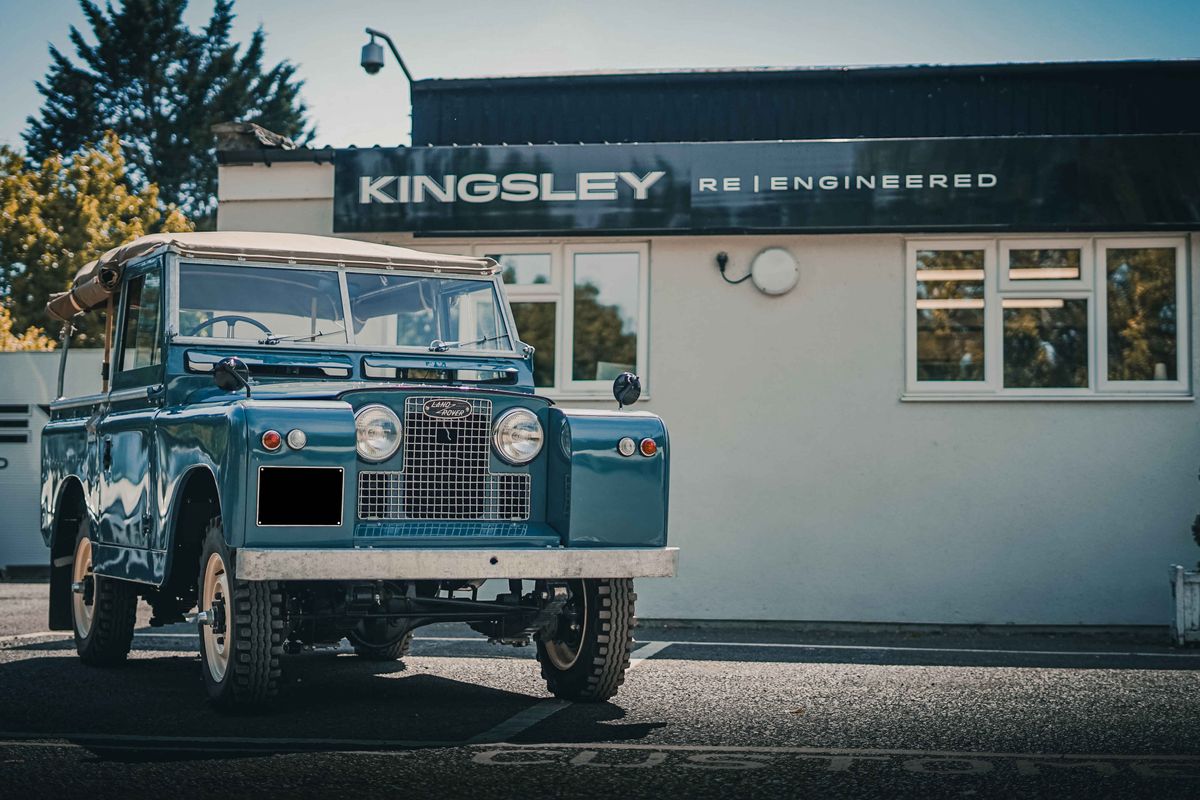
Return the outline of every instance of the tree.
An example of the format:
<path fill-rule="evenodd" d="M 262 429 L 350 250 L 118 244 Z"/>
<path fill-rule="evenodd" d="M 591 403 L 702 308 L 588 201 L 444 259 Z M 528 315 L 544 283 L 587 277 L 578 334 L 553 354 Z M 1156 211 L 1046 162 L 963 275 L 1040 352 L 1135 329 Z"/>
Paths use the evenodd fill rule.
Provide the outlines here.
<path fill-rule="evenodd" d="M 9 351 L 50 351 L 55 349 L 57 343 L 45 335 L 44 331 L 35 327 L 29 327 L 21 334 L 13 334 L 13 322 L 10 312 L 4 306 L 0 304 L 0 352 Z"/>
<path fill-rule="evenodd" d="M 600 289 L 590 282 L 576 285 L 573 313 L 574 339 L 572 374 L 574 380 L 592 380 L 604 378 L 600 373 L 600 362 L 620 365 L 622 369 L 633 369 L 636 363 L 637 335 L 635 330 L 627 331 L 625 322 L 622 318 L 620 306 L 600 303 Z"/>
<path fill-rule="evenodd" d="M 30 158 L 41 160 L 55 152 L 66 153 L 100 140 L 106 130 L 115 131 L 127 148 L 129 177 L 136 188 L 156 184 L 163 202 L 176 205 L 206 228 L 216 205 L 216 160 L 211 124 L 233 120 L 250 121 L 303 142 L 312 138 L 295 66 L 284 60 L 269 69 L 263 66 L 265 34 L 261 27 L 254 31 L 244 51 L 231 38 L 234 0 L 216 0 L 208 25 L 194 33 L 182 19 L 188 0 L 124 0 L 117 9 L 80 0 L 94 44 L 73 26 L 69 34 L 78 62 L 51 46 L 52 65 L 38 89 L 45 99 L 38 115 L 29 117 L 24 137 Z"/>
<path fill-rule="evenodd" d="M 125 160 L 117 136 L 109 132 L 98 147 L 87 148 L 67 158 L 54 154 L 30 168 L 18 152 L 0 146 L 0 300 L 11 316 L 12 327 L 19 330 L 32 326 L 56 331 L 61 324 L 47 314 L 44 307 L 51 294 L 64 291 L 82 266 L 110 249 L 147 233 L 188 231 L 192 226 L 175 207 L 160 210 L 157 188 L 151 184 L 136 192 L 127 186 Z"/>

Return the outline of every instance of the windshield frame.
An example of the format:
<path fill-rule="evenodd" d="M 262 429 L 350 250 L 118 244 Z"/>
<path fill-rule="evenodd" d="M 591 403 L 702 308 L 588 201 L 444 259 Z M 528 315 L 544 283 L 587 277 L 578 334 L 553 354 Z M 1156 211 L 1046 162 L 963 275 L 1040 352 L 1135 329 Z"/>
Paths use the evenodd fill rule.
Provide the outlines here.
<path fill-rule="evenodd" d="M 476 276 L 422 269 L 355 267 L 259 261 L 248 259 L 232 262 L 227 259 L 182 258 L 173 254 L 168 265 L 170 290 L 169 295 L 167 341 L 172 344 L 209 347 L 228 346 L 280 349 L 292 348 L 372 353 L 405 353 L 437 358 L 468 356 L 475 358 L 524 358 L 524 345 L 520 340 L 505 292 L 500 273 Z M 180 331 L 180 270 L 194 264 L 225 267 L 234 270 L 243 267 L 257 267 L 292 270 L 332 271 L 337 273 L 341 296 L 343 320 L 351 320 L 351 308 L 346 273 L 399 275 L 417 278 L 439 278 L 472 281 L 491 284 L 511 349 L 483 349 L 465 346 L 442 352 L 431 350 L 426 346 L 382 345 L 366 345 L 355 343 L 353 325 L 346 324 L 346 342 L 328 342 L 318 338 L 311 341 L 282 341 L 276 344 L 264 344 L 257 338 L 221 338 L 181 335 Z"/>

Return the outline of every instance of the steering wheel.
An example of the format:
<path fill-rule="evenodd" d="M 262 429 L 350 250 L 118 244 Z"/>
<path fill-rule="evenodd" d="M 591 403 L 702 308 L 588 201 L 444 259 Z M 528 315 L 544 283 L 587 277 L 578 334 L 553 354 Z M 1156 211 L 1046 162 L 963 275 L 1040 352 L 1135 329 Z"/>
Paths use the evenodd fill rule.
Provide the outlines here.
<path fill-rule="evenodd" d="M 242 315 L 231 314 L 217 316 L 202 322 L 194 327 L 187 335 L 190 336 L 195 336 L 202 330 L 220 322 L 226 322 L 229 326 L 227 338 L 233 338 L 232 334 L 234 326 L 239 322 L 244 322 L 254 326 L 261 330 L 265 335 L 270 335 L 272 332 L 268 327 L 256 319 Z"/>

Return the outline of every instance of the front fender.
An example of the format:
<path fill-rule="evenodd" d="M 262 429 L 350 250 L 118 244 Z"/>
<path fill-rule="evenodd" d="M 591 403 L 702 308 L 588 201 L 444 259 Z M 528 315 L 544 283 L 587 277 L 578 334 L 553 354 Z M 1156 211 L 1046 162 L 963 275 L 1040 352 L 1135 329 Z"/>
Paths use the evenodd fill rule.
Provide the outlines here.
<path fill-rule="evenodd" d="M 608 412 L 569 410 L 555 407 L 550 410 L 547 446 L 550 450 L 547 520 L 559 531 L 566 546 L 663 547 L 667 540 L 669 449 L 667 430 L 660 417 L 647 412 Z M 639 444 L 644 438 L 653 440 L 658 451 L 652 456 L 646 457 L 636 450 L 632 456 L 621 456 L 616 445 L 625 436 Z"/>
<path fill-rule="evenodd" d="M 241 490 L 246 472 L 246 427 L 244 410 L 240 403 L 206 404 L 164 409 L 157 418 L 158 520 L 174 520 L 180 496 L 189 476 L 198 469 L 204 469 L 211 473 L 216 486 L 223 517 L 239 509 Z M 156 531 L 155 549 L 170 550 L 173 525 L 163 524 Z M 226 536 L 231 534 L 227 523 Z"/>

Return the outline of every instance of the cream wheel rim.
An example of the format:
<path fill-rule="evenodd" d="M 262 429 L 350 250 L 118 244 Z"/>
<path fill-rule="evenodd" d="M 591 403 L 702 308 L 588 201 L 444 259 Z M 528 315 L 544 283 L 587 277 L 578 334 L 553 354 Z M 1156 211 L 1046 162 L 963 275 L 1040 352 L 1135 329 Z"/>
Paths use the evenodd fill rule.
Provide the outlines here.
<path fill-rule="evenodd" d="M 226 674 L 232 647 L 230 640 L 231 629 L 229 581 L 224 561 L 219 553 L 212 553 L 206 563 L 204 576 L 200 610 L 208 613 L 208 623 L 200 626 L 207 668 L 214 681 L 220 682 Z"/>
<path fill-rule="evenodd" d="M 93 571 L 91 541 L 85 537 L 77 542 L 73 563 L 73 584 L 83 584 L 83 590 L 73 592 L 72 597 L 73 619 L 76 633 L 82 639 L 87 637 L 92 627 L 94 615 L 95 593 L 95 577 Z"/>
<path fill-rule="evenodd" d="M 578 598 L 580 626 L 575 644 L 555 639 L 544 640 L 544 646 L 547 657 L 553 666 L 560 671 L 566 671 L 572 668 L 578 660 L 582 651 L 588 631 L 588 614 L 586 589 L 582 584 L 579 588 Z"/>

